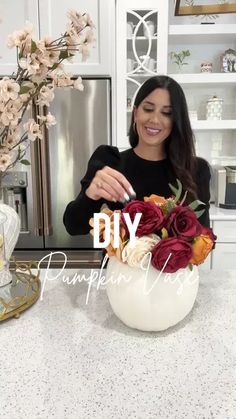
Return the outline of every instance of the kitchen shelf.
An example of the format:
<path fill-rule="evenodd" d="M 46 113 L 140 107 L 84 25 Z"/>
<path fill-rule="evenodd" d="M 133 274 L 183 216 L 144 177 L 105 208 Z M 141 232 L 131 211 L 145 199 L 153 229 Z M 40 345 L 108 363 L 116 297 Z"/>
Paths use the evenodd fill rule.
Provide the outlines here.
<path fill-rule="evenodd" d="M 191 126 L 193 130 L 197 131 L 204 130 L 204 131 L 211 130 L 236 130 L 236 120 L 191 120 Z M 128 114 L 132 113 L 132 109 L 127 109 L 127 114 Z"/>
<path fill-rule="evenodd" d="M 148 72 L 134 73 L 127 73 L 127 78 L 132 78 L 137 79 L 142 78 L 146 78 L 157 75 L 156 69 L 155 71 L 151 72 L 151 71 L 147 73 Z"/>
<path fill-rule="evenodd" d="M 233 73 L 185 73 L 167 74 L 181 84 L 221 84 L 219 83 L 224 84 L 236 83 L 236 72 L 231 72 Z"/>
<path fill-rule="evenodd" d="M 149 45 L 149 39 L 143 36 L 139 36 L 141 37 L 135 37 L 134 42 L 136 49 L 136 51 L 146 51 Z M 157 50 L 157 37 L 152 37 L 150 38 L 151 44 L 151 49 L 152 53 Z M 128 50 L 132 50 L 133 40 L 132 36 L 131 38 L 127 38 L 127 48 Z"/>
<path fill-rule="evenodd" d="M 231 73 L 171 73 L 167 75 L 174 79 L 181 84 L 212 84 L 210 85 L 219 84 L 236 84 L 236 71 Z M 127 73 L 127 77 L 136 78 L 143 78 L 158 74 L 156 70 L 152 73 L 143 72 L 139 73 Z"/>
<path fill-rule="evenodd" d="M 137 36 L 136 35 L 135 40 L 142 41 L 148 41 L 149 38 L 148 38 L 144 36 Z M 133 40 L 133 36 L 131 37 L 127 37 L 127 41 L 131 41 Z M 150 37 L 150 39 L 155 40 L 157 40 L 157 36 L 152 36 L 154 37 Z"/>
<path fill-rule="evenodd" d="M 206 44 L 211 43 L 217 43 L 221 44 L 222 42 L 227 43 L 235 43 L 236 39 L 236 24 L 224 24 L 204 25 L 199 24 L 195 25 L 169 25 L 169 40 L 171 44 L 192 43 L 200 43 L 202 42 Z"/>
<path fill-rule="evenodd" d="M 197 130 L 236 130 L 236 120 L 191 120 L 191 123 L 192 129 Z"/>

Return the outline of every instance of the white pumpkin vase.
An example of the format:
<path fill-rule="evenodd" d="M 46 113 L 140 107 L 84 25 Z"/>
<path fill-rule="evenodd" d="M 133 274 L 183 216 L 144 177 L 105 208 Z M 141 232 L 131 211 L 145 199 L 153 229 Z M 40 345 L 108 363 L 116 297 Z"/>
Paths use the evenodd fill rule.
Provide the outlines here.
<path fill-rule="evenodd" d="M 0 203 L 0 287 L 6 285 L 11 282 L 12 278 L 9 268 L 9 261 L 18 239 L 20 231 L 20 219 L 16 211 L 11 207 L 3 203 Z"/>
<path fill-rule="evenodd" d="M 191 271 L 189 268 L 181 269 L 174 273 L 162 273 L 150 265 L 147 271 L 137 268 L 131 268 L 128 264 L 122 263 L 117 257 L 113 256 L 109 260 L 106 272 L 106 289 L 109 301 L 114 312 L 119 319 L 125 324 L 130 327 L 144 331 L 161 331 L 175 325 L 185 318 L 191 310 L 193 306 L 197 295 L 199 284 L 199 278 L 198 269 L 195 265 Z"/>

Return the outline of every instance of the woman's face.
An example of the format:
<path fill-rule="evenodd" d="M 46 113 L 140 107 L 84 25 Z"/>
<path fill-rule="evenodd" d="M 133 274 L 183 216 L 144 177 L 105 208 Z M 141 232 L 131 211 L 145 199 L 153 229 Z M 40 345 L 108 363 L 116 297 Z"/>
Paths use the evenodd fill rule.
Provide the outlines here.
<path fill-rule="evenodd" d="M 172 128 L 173 123 L 171 102 L 170 101 L 170 95 L 168 90 L 161 88 L 157 88 L 150 93 L 140 104 L 137 108 L 134 109 L 134 121 L 136 124 L 136 128 L 139 138 L 139 145 L 145 146 L 146 145 L 157 146 L 163 143 L 166 138 L 170 135 Z"/>

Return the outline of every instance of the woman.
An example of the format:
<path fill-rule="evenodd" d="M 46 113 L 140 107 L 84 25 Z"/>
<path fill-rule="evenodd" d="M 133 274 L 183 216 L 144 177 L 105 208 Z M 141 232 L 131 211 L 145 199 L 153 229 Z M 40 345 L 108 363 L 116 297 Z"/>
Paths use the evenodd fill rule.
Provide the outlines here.
<path fill-rule="evenodd" d="M 120 209 L 132 198 L 143 200 L 144 196 L 155 194 L 166 197 L 173 195 L 168 183 L 176 185 L 176 179 L 180 179 L 184 190 L 188 191 L 186 202 L 191 202 L 197 198 L 206 204 L 206 210 L 199 220 L 204 226 L 209 226 L 209 204 L 210 194 L 209 190 L 210 170 L 207 162 L 203 159 L 195 156 L 193 133 L 191 128 L 186 101 L 183 91 L 179 84 L 168 76 L 154 76 L 144 82 L 136 95 L 129 134 L 131 148 L 120 153 L 118 148 L 110 146 L 99 146 L 89 160 L 87 172 L 81 182 L 81 192 L 75 200 L 68 204 L 64 216 L 64 223 L 68 232 L 72 235 L 88 233 L 90 229 L 89 220 L 95 212 L 99 212 L 103 203 L 107 204 L 111 210 Z"/>

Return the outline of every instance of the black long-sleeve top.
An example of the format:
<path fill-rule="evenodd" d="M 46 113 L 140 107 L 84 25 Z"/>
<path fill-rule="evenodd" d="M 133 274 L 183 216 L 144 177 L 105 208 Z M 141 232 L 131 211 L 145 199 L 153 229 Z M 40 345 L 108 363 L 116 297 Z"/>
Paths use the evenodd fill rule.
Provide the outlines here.
<path fill-rule="evenodd" d="M 175 184 L 176 180 L 171 164 L 168 158 L 158 161 L 145 160 L 137 155 L 132 148 L 121 152 L 119 152 L 118 148 L 113 146 L 104 145 L 97 148 L 89 160 L 87 171 L 84 177 L 81 181 L 81 190 L 76 199 L 68 204 L 65 211 L 63 219 L 64 224 L 69 234 L 73 235 L 86 234 L 90 232 L 89 220 L 95 212 L 100 212 L 101 205 L 106 203 L 111 210 L 119 209 L 123 209 L 123 204 L 119 202 L 109 202 L 103 199 L 95 200 L 88 197 L 85 193 L 95 175 L 96 171 L 103 168 L 105 166 L 109 166 L 121 172 L 128 180 L 136 193 L 136 199 L 143 200 L 144 196 L 148 196 L 152 194 L 156 194 L 167 198 L 173 195 L 168 183 Z M 197 162 L 196 181 L 198 199 L 206 204 L 205 212 L 199 219 L 202 225 L 209 226 L 209 207 L 210 193 L 209 189 L 210 175 L 209 165 L 204 159 L 197 157 Z"/>

